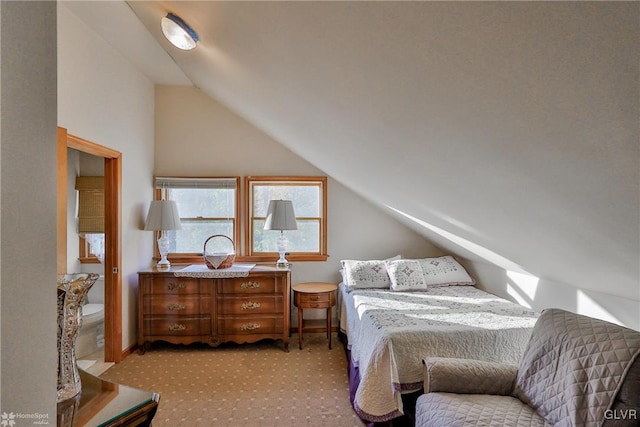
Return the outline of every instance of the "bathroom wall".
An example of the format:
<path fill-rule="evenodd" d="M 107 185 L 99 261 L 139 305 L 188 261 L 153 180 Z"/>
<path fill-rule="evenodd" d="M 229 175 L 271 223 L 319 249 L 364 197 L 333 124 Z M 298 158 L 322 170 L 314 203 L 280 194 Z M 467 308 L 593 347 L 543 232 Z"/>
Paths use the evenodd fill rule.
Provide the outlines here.
<path fill-rule="evenodd" d="M 104 159 L 100 157 L 95 156 L 72 149 L 68 149 L 67 201 L 68 199 L 67 212 L 67 272 L 83 272 L 96 273 L 104 276 L 104 263 L 97 264 L 81 263 L 79 260 L 79 240 L 80 236 L 77 232 L 77 221 L 78 193 L 75 189 L 76 176 L 104 176 Z M 94 284 L 88 295 L 89 302 L 94 303 L 104 303 L 104 281 L 100 280 Z"/>

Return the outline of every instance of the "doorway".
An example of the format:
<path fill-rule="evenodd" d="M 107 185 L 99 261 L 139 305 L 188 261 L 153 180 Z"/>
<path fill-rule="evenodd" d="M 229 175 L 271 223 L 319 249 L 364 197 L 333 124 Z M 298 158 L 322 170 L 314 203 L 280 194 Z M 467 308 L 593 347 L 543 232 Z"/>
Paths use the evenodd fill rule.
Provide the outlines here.
<path fill-rule="evenodd" d="M 105 317 L 104 334 L 105 338 L 104 355 L 105 362 L 120 362 L 122 358 L 122 310 L 121 303 L 122 299 L 121 288 L 122 279 L 120 270 L 121 260 L 121 216 L 122 156 L 120 152 L 111 149 L 67 133 L 65 128 L 58 127 L 57 140 L 58 173 L 57 194 L 57 271 L 58 275 L 67 273 L 67 168 L 68 164 L 67 149 L 71 148 L 104 159 L 105 193 L 105 247 L 104 262 L 105 278 L 104 282 L 105 288 L 104 303 Z"/>

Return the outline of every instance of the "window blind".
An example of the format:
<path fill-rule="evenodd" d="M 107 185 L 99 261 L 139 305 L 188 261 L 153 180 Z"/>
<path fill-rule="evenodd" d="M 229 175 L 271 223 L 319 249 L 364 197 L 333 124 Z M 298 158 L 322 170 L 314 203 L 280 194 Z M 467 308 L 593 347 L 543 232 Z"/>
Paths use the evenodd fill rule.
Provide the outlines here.
<path fill-rule="evenodd" d="M 105 210 L 104 187 L 104 176 L 77 176 L 75 189 L 79 191 L 78 204 L 78 233 L 104 233 L 104 214 Z"/>
<path fill-rule="evenodd" d="M 154 184 L 156 189 L 165 189 L 196 188 L 230 189 L 235 189 L 237 185 L 237 177 L 209 178 L 194 178 L 172 177 L 155 177 Z"/>

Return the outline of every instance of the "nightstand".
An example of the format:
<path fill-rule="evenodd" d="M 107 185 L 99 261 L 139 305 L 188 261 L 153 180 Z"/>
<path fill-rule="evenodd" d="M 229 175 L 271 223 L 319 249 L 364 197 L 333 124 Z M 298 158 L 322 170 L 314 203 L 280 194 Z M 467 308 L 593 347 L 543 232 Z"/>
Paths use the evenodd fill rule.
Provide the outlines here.
<path fill-rule="evenodd" d="M 331 309 L 336 304 L 337 292 L 337 284 L 318 282 L 310 282 L 308 283 L 300 283 L 293 286 L 294 298 L 294 304 L 298 309 L 298 322 L 299 348 L 302 349 L 303 335 L 303 311 L 306 309 L 326 309 L 326 333 L 329 344 L 329 349 L 331 349 L 331 332 L 332 322 Z"/>

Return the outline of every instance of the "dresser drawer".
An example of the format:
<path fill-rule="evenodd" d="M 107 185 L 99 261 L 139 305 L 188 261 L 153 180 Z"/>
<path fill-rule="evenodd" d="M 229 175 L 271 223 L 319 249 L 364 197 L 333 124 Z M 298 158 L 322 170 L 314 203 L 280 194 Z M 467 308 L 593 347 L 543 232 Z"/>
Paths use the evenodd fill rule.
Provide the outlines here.
<path fill-rule="evenodd" d="M 145 294 L 172 294 L 176 295 L 181 294 L 211 294 L 211 287 L 206 285 L 208 281 L 200 281 L 197 279 L 177 277 L 167 276 L 162 277 L 154 277 L 153 280 L 147 280 L 143 281 L 142 286 L 145 286 L 143 290 Z"/>
<path fill-rule="evenodd" d="M 282 334 L 284 330 L 284 320 L 282 316 L 276 317 L 257 316 L 253 317 L 245 317 L 241 318 L 227 317 L 219 317 L 217 323 L 218 329 L 222 335 L 278 334 Z"/>
<path fill-rule="evenodd" d="M 145 318 L 143 322 L 145 335 L 154 336 L 178 336 L 183 335 L 188 336 L 207 335 L 211 335 L 211 321 L 210 317 L 189 317 L 176 316 L 172 317 L 153 317 Z"/>
<path fill-rule="evenodd" d="M 218 313 L 222 315 L 229 314 L 247 315 L 260 314 L 280 314 L 284 312 L 284 303 L 282 295 L 265 296 L 259 295 L 249 295 L 247 296 L 232 296 L 218 297 L 217 304 Z"/>
<path fill-rule="evenodd" d="M 259 277 L 234 278 L 232 279 L 225 279 L 219 286 L 217 291 L 221 294 L 243 294 L 266 293 L 272 294 L 277 293 L 282 294 L 284 289 L 282 281 L 276 281 L 273 276 L 267 277 Z"/>
<path fill-rule="evenodd" d="M 144 297 L 144 313 L 152 315 L 208 315 L 210 312 L 210 303 L 211 299 L 209 296 L 205 297 L 198 295 L 152 295 Z"/>

